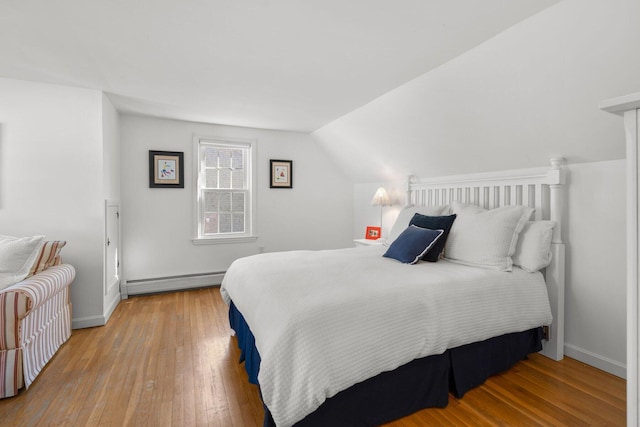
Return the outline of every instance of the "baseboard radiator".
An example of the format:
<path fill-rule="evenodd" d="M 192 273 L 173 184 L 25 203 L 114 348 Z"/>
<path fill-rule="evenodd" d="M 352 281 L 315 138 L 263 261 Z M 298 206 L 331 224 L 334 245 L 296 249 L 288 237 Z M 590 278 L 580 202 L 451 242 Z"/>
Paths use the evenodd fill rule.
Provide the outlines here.
<path fill-rule="evenodd" d="M 155 278 L 125 281 L 121 288 L 121 298 L 125 299 L 132 295 L 136 295 L 171 291 L 192 289 L 220 285 L 224 276 L 225 272 L 214 272 Z"/>

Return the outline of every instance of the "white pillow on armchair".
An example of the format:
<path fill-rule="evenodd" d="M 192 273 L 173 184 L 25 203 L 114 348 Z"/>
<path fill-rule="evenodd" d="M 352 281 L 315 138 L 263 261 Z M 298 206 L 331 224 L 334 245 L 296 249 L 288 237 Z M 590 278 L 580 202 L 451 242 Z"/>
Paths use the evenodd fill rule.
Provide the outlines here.
<path fill-rule="evenodd" d="M 44 234 L 39 236 L 27 237 L 20 238 L 8 236 L 0 236 L 0 290 L 5 288 L 22 280 L 27 276 L 39 252 L 40 246 L 45 238 Z"/>

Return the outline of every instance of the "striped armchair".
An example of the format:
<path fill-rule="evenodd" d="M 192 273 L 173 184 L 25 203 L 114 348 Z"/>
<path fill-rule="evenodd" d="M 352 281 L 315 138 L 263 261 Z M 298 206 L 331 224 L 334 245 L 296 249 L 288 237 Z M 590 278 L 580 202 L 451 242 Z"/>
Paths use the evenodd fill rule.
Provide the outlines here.
<path fill-rule="evenodd" d="M 29 387 L 36 377 L 59 348 L 71 336 L 71 316 L 70 285 L 75 277 L 75 268 L 67 263 L 50 267 L 0 291 L 0 398 L 15 396 L 23 386 Z"/>

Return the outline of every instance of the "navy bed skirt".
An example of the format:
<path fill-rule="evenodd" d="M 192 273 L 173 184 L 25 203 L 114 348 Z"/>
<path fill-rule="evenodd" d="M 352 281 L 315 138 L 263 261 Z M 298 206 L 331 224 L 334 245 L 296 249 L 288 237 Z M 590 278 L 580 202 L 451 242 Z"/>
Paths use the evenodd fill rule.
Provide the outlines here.
<path fill-rule="evenodd" d="M 295 425 L 300 427 L 323 426 L 374 426 L 406 416 L 425 408 L 447 407 L 449 392 L 460 398 L 469 390 L 480 385 L 489 377 L 508 369 L 520 360 L 526 359 L 527 355 L 542 350 L 542 327 L 523 332 L 508 334 L 448 350 L 444 353 L 414 360 L 390 372 L 385 372 L 355 385 L 326 400 L 318 409 Z M 229 311 L 230 325 L 236 333 L 241 354 L 240 363 L 244 362 L 251 383 L 258 384 L 257 378 L 260 364 L 260 356 L 255 346 L 255 340 L 244 318 L 232 302 Z M 275 427 L 274 421 L 265 405 L 264 427 Z"/>

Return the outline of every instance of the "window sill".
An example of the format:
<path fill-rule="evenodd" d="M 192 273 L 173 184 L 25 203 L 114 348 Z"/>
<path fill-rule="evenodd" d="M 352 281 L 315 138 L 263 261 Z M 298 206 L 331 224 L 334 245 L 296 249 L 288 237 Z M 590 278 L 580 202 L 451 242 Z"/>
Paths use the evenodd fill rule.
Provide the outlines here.
<path fill-rule="evenodd" d="M 240 237 L 226 237 L 204 238 L 197 238 L 192 240 L 194 245 L 209 245 L 224 244 L 247 243 L 252 243 L 258 240 L 258 236 L 244 236 Z"/>

